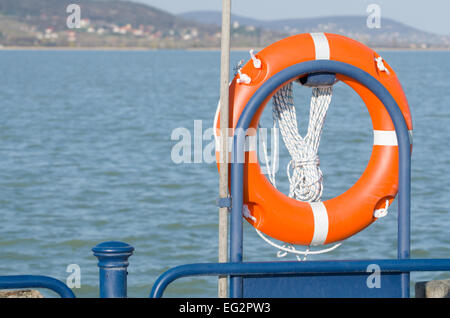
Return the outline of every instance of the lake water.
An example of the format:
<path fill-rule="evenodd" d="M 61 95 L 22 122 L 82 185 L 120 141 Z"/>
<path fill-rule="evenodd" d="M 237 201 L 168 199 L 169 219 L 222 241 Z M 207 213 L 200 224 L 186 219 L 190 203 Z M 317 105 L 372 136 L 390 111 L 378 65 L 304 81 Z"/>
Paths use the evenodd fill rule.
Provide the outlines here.
<path fill-rule="evenodd" d="M 91 248 L 104 240 L 119 240 L 133 245 L 136 250 L 130 261 L 128 283 L 130 297 L 147 297 L 156 278 L 170 267 L 187 263 L 217 261 L 218 211 L 214 201 L 218 195 L 218 174 L 214 163 L 193 163 L 175 164 L 171 158 L 172 147 L 179 141 L 170 139 L 175 128 L 184 127 L 193 133 L 195 120 L 202 120 L 204 130 L 212 125 L 219 94 L 219 52 L 151 51 L 0 51 L 0 275 L 27 274 L 51 275 L 66 282 L 68 264 L 78 264 L 81 269 L 81 288 L 74 290 L 78 297 L 98 297 L 98 270 Z M 448 211 L 450 150 L 446 141 L 450 135 L 450 52 L 390 52 L 379 52 L 396 71 L 408 98 L 413 116 L 414 140 L 412 175 L 412 229 L 411 256 L 415 258 L 450 258 L 450 215 Z M 358 179 L 369 159 L 372 141 L 371 124 L 367 111 L 355 93 L 341 83 L 335 86 L 333 99 L 326 121 L 319 154 L 324 175 L 324 200 L 343 192 Z M 334 252 L 307 259 L 396 258 L 397 204 L 393 204 L 389 215 L 348 240 Z M 217 297 L 216 277 L 180 279 L 170 286 L 165 295 L 172 297 Z M 251 227 L 245 223 L 245 260 L 277 260 L 274 249 L 259 239 Z M 309 90 L 298 88 L 296 92 L 301 130 L 305 129 Z M 278 178 L 282 192 L 288 190 L 284 169 L 288 159 L 285 149 L 282 154 Z M 441 273 L 421 273 L 411 275 L 413 281 L 450 277 Z M 248 59 L 248 52 L 233 52 L 231 61 L 234 66 L 240 59 Z M 263 126 L 271 127 L 269 107 L 262 121 Z M 49 297 L 55 294 L 43 291 Z"/>

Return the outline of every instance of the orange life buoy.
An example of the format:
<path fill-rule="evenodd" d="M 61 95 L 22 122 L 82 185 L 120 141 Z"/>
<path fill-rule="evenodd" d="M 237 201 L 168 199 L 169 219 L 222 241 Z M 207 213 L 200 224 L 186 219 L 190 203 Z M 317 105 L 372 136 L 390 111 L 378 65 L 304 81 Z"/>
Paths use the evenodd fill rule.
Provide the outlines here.
<path fill-rule="evenodd" d="M 307 245 L 316 245 L 327 244 L 343 240 L 359 232 L 375 221 L 374 211 L 385 207 L 386 199 L 391 203 L 396 195 L 398 187 L 398 146 L 394 126 L 386 109 L 378 98 L 368 88 L 351 78 L 337 73 L 335 77 L 355 90 L 367 107 L 372 121 L 374 133 L 374 143 L 371 156 L 366 169 L 356 183 L 344 193 L 327 201 L 310 203 L 296 200 L 278 191 L 261 172 L 258 162 L 256 149 L 247 149 L 245 154 L 243 195 L 245 204 L 252 216 L 245 219 L 256 228 L 270 237 L 292 244 Z M 235 128 L 242 111 L 253 95 L 263 83 L 277 73 L 295 64 L 321 59 L 326 59 L 350 64 L 366 72 L 378 80 L 388 91 L 395 100 L 403 114 L 408 129 L 412 133 L 412 121 L 407 100 L 400 84 L 392 68 L 374 51 L 361 43 L 340 35 L 323 33 L 293 35 L 277 42 L 256 53 L 256 57 L 261 63 L 259 69 L 250 61 L 242 67 L 241 73 L 249 77 L 250 81 L 239 81 L 240 75 L 236 76 L 230 85 L 229 128 Z M 251 121 L 250 128 L 256 129 L 265 106 L 275 92 L 273 92 L 261 105 Z M 214 125 L 216 136 L 220 135 L 220 115 L 217 111 Z M 215 156 L 219 158 L 218 148 Z"/>

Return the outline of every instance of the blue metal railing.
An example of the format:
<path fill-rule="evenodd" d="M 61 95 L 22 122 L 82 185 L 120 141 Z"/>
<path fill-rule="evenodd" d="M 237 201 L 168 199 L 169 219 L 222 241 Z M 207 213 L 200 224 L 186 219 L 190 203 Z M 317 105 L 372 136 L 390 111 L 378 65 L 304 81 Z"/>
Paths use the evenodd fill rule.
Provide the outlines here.
<path fill-rule="evenodd" d="M 8 289 L 31 288 L 43 288 L 51 290 L 57 293 L 63 298 L 74 298 L 75 296 L 71 289 L 67 285 L 56 279 L 51 277 L 46 276 L 32 275 L 17 275 L 15 276 L 0 276 L 0 289 Z"/>
<path fill-rule="evenodd" d="M 367 274 L 367 269 L 369 265 L 375 264 L 379 266 L 381 274 L 386 273 L 403 273 L 415 271 L 450 271 L 450 259 L 401 259 L 399 260 L 386 259 L 382 260 L 335 261 L 316 261 L 294 262 L 256 262 L 218 263 L 188 264 L 175 267 L 170 269 L 161 275 L 154 284 L 149 296 L 155 298 L 162 297 L 167 286 L 174 281 L 180 278 L 192 276 L 208 276 L 231 275 L 240 277 L 252 275 L 262 277 L 269 275 L 310 274 L 351 273 L 363 273 Z"/>
<path fill-rule="evenodd" d="M 98 259 L 99 275 L 99 294 L 101 298 L 123 298 L 127 297 L 127 276 L 128 258 L 132 255 L 134 248 L 126 243 L 114 241 L 109 241 L 98 244 L 92 250 Z M 35 275 L 17 275 L 15 276 L 0 276 L 0 289 L 40 288 L 48 289 L 53 291 L 63 298 L 73 298 L 76 296 L 69 287 L 61 281 L 51 277 Z"/>

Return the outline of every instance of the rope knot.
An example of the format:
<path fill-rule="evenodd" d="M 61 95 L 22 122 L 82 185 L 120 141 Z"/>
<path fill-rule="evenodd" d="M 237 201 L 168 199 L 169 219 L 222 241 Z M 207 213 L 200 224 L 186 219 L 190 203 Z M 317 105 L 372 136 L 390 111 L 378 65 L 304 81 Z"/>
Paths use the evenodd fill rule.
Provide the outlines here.
<path fill-rule="evenodd" d="M 287 167 L 287 174 L 290 185 L 290 189 L 289 196 L 301 201 L 314 202 L 320 200 L 322 193 L 322 184 L 323 176 L 319 166 L 319 160 L 318 156 L 313 158 L 310 158 L 299 161 L 295 160 L 291 160 Z"/>

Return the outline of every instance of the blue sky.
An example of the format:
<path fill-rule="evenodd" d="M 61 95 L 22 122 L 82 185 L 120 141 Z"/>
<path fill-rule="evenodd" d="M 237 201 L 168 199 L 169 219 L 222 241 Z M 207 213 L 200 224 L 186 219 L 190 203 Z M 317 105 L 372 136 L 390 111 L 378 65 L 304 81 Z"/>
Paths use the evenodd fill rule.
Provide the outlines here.
<path fill-rule="evenodd" d="M 380 4 L 382 17 L 391 18 L 419 29 L 436 33 L 450 35 L 450 0 L 311 0 L 236 0 L 232 0 L 232 13 L 254 18 L 267 20 L 289 18 L 314 17 L 328 15 L 366 15 L 366 9 L 369 4 Z M 221 10 L 221 0 L 131 0 L 142 2 L 176 14 L 189 11 L 206 10 Z"/>

